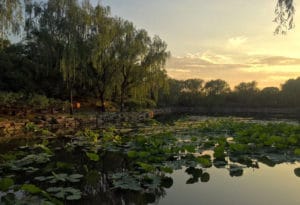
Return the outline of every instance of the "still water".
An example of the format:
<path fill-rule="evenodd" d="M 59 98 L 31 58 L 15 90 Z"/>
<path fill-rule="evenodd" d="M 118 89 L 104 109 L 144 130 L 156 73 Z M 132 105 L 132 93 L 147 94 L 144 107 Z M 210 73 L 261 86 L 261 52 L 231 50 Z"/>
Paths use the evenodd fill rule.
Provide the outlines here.
<path fill-rule="evenodd" d="M 170 189 L 166 191 L 166 196 L 156 203 L 162 205 L 180 205 L 184 204 L 189 205 L 197 205 L 201 204 L 206 205 L 216 205 L 220 204 L 225 205 L 281 205 L 285 204 L 290 205 L 300 205 L 300 199 L 299 191 L 300 185 L 300 179 L 294 173 L 294 169 L 300 167 L 300 163 L 291 164 L 287 163 L 279 164 L 274 167 L 269 167 L 259 162 L 259 169 L 247 168 L 243 168 L 243 175 L 239 177 L 230 177 L 228 169 L 218 169 L 214 167 L 207 169 L 206 172 L 211 176 L 207 183 L 200 182 L 193 184 L 185 184 L 189 177 L 183 168 L 183 170 L 175 171 L 172 175 L 174 183 Z"/>

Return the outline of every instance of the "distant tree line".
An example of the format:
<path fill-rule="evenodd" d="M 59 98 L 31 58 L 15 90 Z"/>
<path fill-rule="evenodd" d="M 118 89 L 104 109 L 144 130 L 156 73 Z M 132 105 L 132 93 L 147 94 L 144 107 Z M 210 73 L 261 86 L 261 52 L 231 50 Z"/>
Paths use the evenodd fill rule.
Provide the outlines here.
<path fill-rule="evenodd" d="M 168 94 L 161 93 L 158 104 L 162 107 L 195 107 L 199 106 L 204 107 L 227 107 L 254 108 L 269 107 L 273 108 L 290 107 L 300 107 L 300 76 L 296 79 L 291 79 L 282 84 L 280 89 L 276 87 L 266 87 L 262 89 L 258 89 L 256 81 L 248 82 L 243 82 L 239 84 L 232 89 L 226 81 L 219 79 L 206 82 L 200 79 L 177 80 L 173 79 L 169 79 L 169 90 Z"/>
<path fill-rule="evenodd" d="M 169 55 L 166 43 L 157 36 L 150 37 L 146 30 L 138 29 L 130 22 L 120 18 L 110 16 L 110 8 L 99 5 L 93 6 L 89 0 L 59 0 L 37 1 L 25 0 L 23 4 L 20 0 L 5 0 L 0 2 L 0 26 L 1 30 L 0 41 L 0 91 L 7 91 L 42 94 L 52 98 L 69 99 L 72 105 L 73 97 L 80 98 L 92 97 L 98 99 L 101 103 L 101 110 L 105 111 L 105 101 L 115 101 L 123 111 L 127 104 L 134 103 L 155 105 L 158 99 L 158 94 L 166 85 L 167 76 L 164 67 L 166 60 Z M 23 31 L 23 37 L 20 43 L 11 44 L 7 39 L 11 35 L 16 35 Z"/>

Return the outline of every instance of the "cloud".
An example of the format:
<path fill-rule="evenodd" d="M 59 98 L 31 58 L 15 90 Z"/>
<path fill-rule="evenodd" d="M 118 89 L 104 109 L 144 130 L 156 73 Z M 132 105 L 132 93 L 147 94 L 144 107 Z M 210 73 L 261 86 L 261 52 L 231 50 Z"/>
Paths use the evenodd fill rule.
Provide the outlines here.
<path fill-rule="evenodd" d="M 197 78 L 207 80 L 220 78 L 226 80 L 233 87 L 241 82 L 248 82 L 254 80 L 258 81 L 258 87 L 275 86 L 279 86 L 288 79 L 300 76 L 300 70 L 298 66 L 300 63 L 300 59 L 281 56 L 261 56 L 244 54 L 236 55 L 224 52 L 216 53 L 209 51 L 201 53 L 189 54 L 183 57 L 173 57 L 168 60 L 166 67 L 167 72 L 172 78 L 181 79 Z"/>
<path fill-rule="evenodd" d="M 231 47 L 235 48 L 239 47 L 247 42 L 248 38 L 243 36 L 239 36 L 237 37 L 233 37 L 228 39 L 228 43 L 229 47 Z"/>
<path fill-rule="evenodd" d="M 202 53 L 188 54 L 183 57 L 173 57 L 168 60 L 166 67 L 168 74 L 173 78 L 179 79 L 198 78 L 202 79 L 207 80 L 218 78 L 227 79 L 231 76 L 236 76 L 236 72 L 240 69 L 245 68 L 249 68 L 249 65 L 245 64 L 235 63 L 229 63 L 233 61 L 230 56 L 218 54 L 211 52 L 207 51 Z"/>
<path fill-rule="evenodd" d="M 168 60 L 167 65 L 167 69 L 181 69 L 198 70 L 202 70 L 227 69 L 246 68 L 250 67 L 250 66 L 246 64 L 236 63 L 234 61 L 230 56 L 218 54 L 214 54 L 213 52 L 205 51 L 207 52 L 192 54 L 188 54 L 184 57 L 173 57 Z"/>
<path fill-rule="evenodd" d="M 278 65 L 282 66 L 299 65 L 300 65 L 300 58 L 293 58 L 281 56 L 273 56 L 269 57 L 266 57 L 260 58 L 253 60 L 252 64 L 259 65 L 274 66 Z"/>
<path fill-rule="evenodd" d="M 226 64 L 224 63 L 228 64 L 232 63 L 232 58 L 229 56 L 224 55 L 220 54 L 216 54 L 209 51 L 207 51 L 202 54 L 201 59 L 202 59 L 214 64 Z"/>
<path fill-rule="evenodd" d="M 187 69 L 173 69 L 173 71 L 181 73 L 190 73 L 191 71 Z"/>

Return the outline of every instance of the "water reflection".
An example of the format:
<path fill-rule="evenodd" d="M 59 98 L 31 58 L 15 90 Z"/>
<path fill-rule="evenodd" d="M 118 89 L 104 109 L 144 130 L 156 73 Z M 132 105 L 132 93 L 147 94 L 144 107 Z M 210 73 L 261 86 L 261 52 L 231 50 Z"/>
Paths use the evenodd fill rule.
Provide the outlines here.
<path fill-rule="evenodd" d="M 294 174 L 298 177 L 300 177 L 300 168 L 295 168 L 294 170 Z"/>
<path fill-rule="evenodd" d="M 189 175 L 191 175 L 191 179 L 190 177 L 186 182 L 186 184 L 193 184 L 199 182 L 199 178 L 201 182 L 205 182 L 204 183 L 209 181 L 210 177 L 209 173 L 201 171 L 203 170 L 199 168 L 190 167 L 185 170 L 185 172 Z"/>
<path fill-rule="evenodd" d="M 240 205 L 238 204 L 249 205 L 255 204 L 262 205 L 268 204 L 277 205 L 287 204 L 292 205 L 298 205 L 300 201 L 298 190 L 300 186 L 300 181 L 296 176 L 293 170 L 300 167 L 300 163 L 283 163 L 277 164 L 273 168 L 259 162 L 259 168 L 243 167 L 242 174 L 240 170 L 234 173 L 235 177 L 232 177 L 228 168 L 218 168 L 214 167 L 207 169 L 202 169 L 202 173 L 204 171 L 209 173 L 210 177 L 209 181 L 204 184 L 199 181 L 192 184 L 186 184 L 187 180 L 191 179 L 191 177 L 186 171 L 187 169 L 176 171 L 172 176 L 174 179 L 174 184 L 171 189 L 167 191 L 166 197 L 162 198 L 159 203 L 161 205 L 166 205 L 171 204 L 178 205 L 182 204 L 195 205 L 203 204 L 204 205 L 214 205 L 218 204 L 229 205 Z"/>
<path fill-rule="evenodd" d="M 84 173 L 84 178 L 79 184 L 61 183 L 64 185 L 78 187 L 82 192 L 82 199 L 77 202 L 65 202 L 65 204 L 102 205 L 121 205 L 171 204 L 186 204 L 190 205 L 197 204 L 226 204 L 230 205 L 234 204 L 271 204 L 278 205 L 283 203 L 292 205 L 299 201 L 296 196 L 300 183 L 300 165 L 296 159 L 286 153 L 252 153 L 241 155 L 235 155 L 228 152 L 225 160 L 213 160 L 213 166 L 208 168 L 204 168 L 190 162 L 188 157 L 181 161 L 176 159 L 170 162 L 173 166 L 175 171 L 173 174 L 164 175 L 156 174 L 159 179 L 159 186 L 154 186 L 155 182 L 156 178 L 142 178 L 139 180 L 142 190 L 132 191 L 116 188 L 112 188 L 113 184 L 112 176 L 116 173 L 126 173 L 135 174 L 130 171 L 134 165 L 129 159 L 122 154 L 117 152 L 102 152 L 98 163 L 90 162 L 84 152 L 82 153 L 81 149 L 76 149 L 71 152 L 66 152 L 65 147 L 66 143 L 62 140 L 60 146 L 54 140 L 55 155 L 50 162 L 43 165 L 38 173 L 24 173 L 17 179 L 19 183 L 24 183 L 24 178 L 28 181 L 32 181 L 41 188 L 47 189 L 44 183 L 39 183 L 34 180 L 35 176 L 40 176 L 50 172 L 63 173 L 71 174 L 75 170 Z M 262 196 L 261 201 L 253 201 L 250 203 L 250 196 Z M 278 193 L 285 196 L 283 201 L 270 193 Z M 289 189 L 273 189 L 278 186 L 289 187 Z M 236 196 L 239 194 L 245 198 L 246 202 Z M 212 154 L 212 151 L 205 151 L 201 154 Z M 267 196 L 263 200 L 262 192 Z M 138 175 L 146 174 L 138 171 Z M 198 202 L 201 195 L 201 203 Z M 229 202 L 228 198 L 234 200 Z M 153 186 L 143 186 L 146 184 Z M 267 197 L 270 201 L 265 201 Z M 18 172 L 14 172 L 10 174 L 15 174 Z M 185 203 L 182 198 L 186 199 Z"/>
<path fill-rule="evenodd" d="M 300 168 L 292 168 L 300 165 L 299 163 L 292 164 L 284 162 L 276 163 L 270 163 L 271 159 L 265 157 L 263 161 L 254 163 L 255 166 L 250 166 L 243 165 L 228 158 L 227 161 L 220 162 L 214 161 L 215 166 L 210 168 L 192 167 L 183 167 L 170 176 L 166 176 L 162 178 L 160 187 L 152 190 L 137 191 L 111 190 L 111 183 L 108 179 L 107 174 L 99 173 L 95 170 L 91 170 L 86 176 L 85 193 L 86 196 L 80 204 L 134 204 L 138 205 L 155 204 L 182 204 L 178 196 L 185 197 L 189 196 L 193 198 L 187 200 L 186 204 L 230 204 L 264 204 L 265 199 L 251 203 L 247 202 L 242 203 L 239 197 L 235 200 L 239 203 L 230 203 L 226 200 L 222 202 L 222 196 L 217 203 L 210 194 L 206 194 L 209 190 L 217 195 L 225 191 L 228 195 L 233 193 L 229 191 L 233 185 L 235 190 L 238 195 L 237 186 L 242 190 L 247 190 L 243 194 L 244 197 L 249 199 L 250 195 L 260 195 L 262 191 L 259 187 L 256 193 L 252 187 L 263 185 L 263 191 L 268 196 L 273 189 L 268 190 L 265 186 L 274 184 L 275 175 L 278 182 L 275 184 L 280 184 L 283 186 L 291 186 L 295 188 L 300 186 L 300 182 L 295 176 L 300 177 Z M 294 205 L 296 200 L 293 189 L 284 200 L 289 204 Z M 191 196 L 188 192 L 194 186 L 200 187 L 203 184 L 197 193 L 194 189 Z M 274 205 L 282 203 L 282 200 L 276 201 L 277 196 L 270 199 Z M 196 203 L 200 194 L 205 203 Z M 232 177 L 237 178 L 246 178 L 235 182 Z M 289 173 L 288 170 L 294 170 L 293 178 Z M 109 170 L 119 169 L 115 162 L 114 168 Z M 179 194 L 178 187 L 178 182 L 181 188 Z M 110 160 L 110 164 L 115 161 Z M 122 165 L 121 160 L 118 165 Z M 225 190 L 220 190 L 222 186 Z M 265 178 L 261 176 L 269 176 Z M 255 161 L 258 159 L 251 159 Z M 186 180 L 182 183 L 180 182 Z"/>

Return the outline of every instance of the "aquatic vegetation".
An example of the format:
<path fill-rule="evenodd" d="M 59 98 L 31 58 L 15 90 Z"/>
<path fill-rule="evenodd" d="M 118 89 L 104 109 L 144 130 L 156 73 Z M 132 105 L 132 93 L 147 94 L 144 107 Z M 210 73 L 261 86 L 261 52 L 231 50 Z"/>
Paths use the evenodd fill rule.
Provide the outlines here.
<path fill-rule="evenodd" d="M 141 187 L 139 182 L 135 177 L 131 176 L 127 173 L 116 173 L 112 175 L 113 184 L 114 188 L 126 189 L 136 191 L 140 191 L 144 188 Z"/>
<path fill-rule="evenodd" d="M 197 157 L 196 160 L 202 167 L 207 168 L 212 166 L 212 164 L 211 157 L 208 155 L 202 155 L 204 156 Z"/>
<path fill-rule="evenodd" d="M 295 156 L 296 155 L 300 155 L 300 148 L 296 148 L 294 151 Z"/>
<path fill-rule="evenodd" d="M 92 153 L 86 152 L 87 157 L 92 161 L 96 161 L 96 162 L 100 160 L 98 159 L 100 159 L 98 154 L 96 153 Z"/>
<path fill-rule="evenodd" d="M 250 149 L 249 150 L 249 146 L 245 144 L 233 143 L 229 145 L 229 148 L 230 152 L 231 152 L 235 154 L 239 154 L 248 153 Z"/>
<path fill-rule="evenodd" d="M 14 184 L 14 180 L 10 178 L 2 178 L 4 179 L 0 179 L 0 191 L 5 192 L 7 192 Z"/>
<path fill-rule="evenodd" d="M 60 199 L 73 200 L 77 200 L 81 198 L 81 191 L 77 189 L 75 189 L 71 187 L 65 187 L 67 188 L 61 187 L 51 187 L 47 189 L 47 192 L 52 193 L 54 193 L 54 196 Z"/>
<path fill-rule="evenodd" d="M 217 145 L 214 149 L 214 158 L 217 160 L 224 160 L 226 155 L 225 154 L 225 147 L 220 145 L 218 147 Z"/>
<path fill-rule="evenodd" d="M 121 191 L 127 191 L 151 196 L 151 201 L 159 192 L 162 196 L 165 188 L 172 187 L 173 179 L 169 176 L 176 170 L 185 169 L 190 178 L 185 182 L 188 184 L 208 182 L 210 178 L 209 169 L 213 166 L 220 169 L 227 169 L 230 176 L 235 177 L 242 176 L 244 168 L 249 167 L 259 169 L 259 162 L 272 167 L 279 163 L 286 162 L 288 157 L 293 161 L 298 160 L 300 146 L 299 141 L 300 126 L 282 123 L 276 124 L 266 124 L 254 122 L 237 121 L 230 119 L 196 121 L 190 122 L 188 118 L 175 121 L 173 125 L 165 125 L 157 123 L 154 127 L 140 126 L 129 132 L 124 132 L 113 127 L 100 130 L 85 129 L 68 138 L 41 140 L 37 143 L 19 147 L 4 154 L 0 154 L 0 171 L 1 175 L 0 182 L 1 203 L 14 204 L 19 200 L 15 197 L 16 192 L 21 191 L 22 199 L 27 202 L 33 200 L 48 204 L 58 204 L 62 201 L 84 200 L 89 196 L 95 195 L 101 190 L 109 193 Z M 299 170 L 294 169 L 295 175 L 300 177 Z M 60 139 L 64 143 L 58 143 Z"/>
<path fill-rule="evenodd" d="M 99 137 L 99 133 L 93 131 L 89 129 L 85 129 L 82 131 L 78 131 L 75 135 L 79 137 L 84 137 L 85 139 L 85 140 L 95 143 L 97 143 Z"/>
<path fill-rule="evenodd" d="M 34 178 L 35 180 L 40 181 L 46 181 L 52 184 L 59 182 L 70 182 L 72 183 L 79 182 L 83 175 L 79 174 L 73 174 L 69 175 L 65 173 L 61 173 L 57 174 L 53 172 L 52 171 L 52 176 L 46 176 L 48 177 L 43 176 L 39 176 Z"/>

